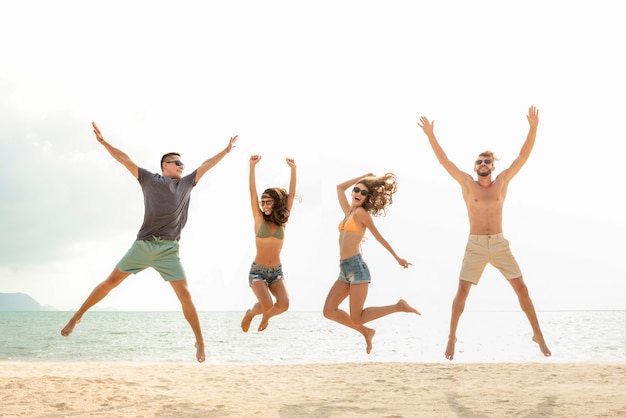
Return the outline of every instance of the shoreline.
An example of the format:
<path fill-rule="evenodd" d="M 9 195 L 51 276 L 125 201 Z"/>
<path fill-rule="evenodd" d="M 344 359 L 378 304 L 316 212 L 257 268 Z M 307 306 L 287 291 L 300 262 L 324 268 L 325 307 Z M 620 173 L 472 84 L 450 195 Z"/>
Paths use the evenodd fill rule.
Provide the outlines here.
<path fill-rule="evenodd" d="M 265 365 L 224 365 L 172 362 L 63 362 L 1 361 L 0 380 L 4 389 L 0 401 L 1 415 L 16 417 L 113 416 L 120 417 L 157 416 L 238 417 L 242 416 L 273 417 L 455 417 L 460 416 L 617 417 L 626 415 L 626 401 L 623 396 L 626 385 L 626 363 L 603 362 L 567 363 L 356 363 Z"/>

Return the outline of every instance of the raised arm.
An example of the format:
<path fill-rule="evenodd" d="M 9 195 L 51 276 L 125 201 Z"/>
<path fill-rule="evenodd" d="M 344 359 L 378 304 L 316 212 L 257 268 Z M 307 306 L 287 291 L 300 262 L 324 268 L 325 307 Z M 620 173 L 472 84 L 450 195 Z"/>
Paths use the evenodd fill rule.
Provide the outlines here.
<path fill-rule="evenodd" d="M 439 162 L 446 170 L 457 182 L 462 183 L 472 176 L 462 171 L 452 162 L 448 158 L 446 154 L 438 142 L 434 133 L 434 119 L 431 123 L 426 117 L 421 116 L 418 125 L 428 137 L 431 146 Z"/>
<path fill-rule="evenodd" d="M 104 139 L 100 131 L 95 122 L 92 122 L 93 130 L 96 136 L 96 139 L 102 144 L 112 157 L 122 164 L 135 178 L 138 178 L 138 167 L 130 158 L 127 154 L 111 145 Z"/>
<path fill-rule="evenodd" d="M 290 181 L 287 200 L 286 205 L 287 210 L 291 211 L 295 197 L 296 189 L 297 176 L 296 175 L 296 165 L 294 160 L 290 158 L 286 158 L 286 161 L 290 168 Z"/>
<path fill-rule="evenodd" d="M 337 195 L 339 203 L 344 213 L 348 212 L 350 208 L 350 203 L 347 198 L 345 193 L 348 188 L 355 185 L 357 181 L 365 177 L 372 176 L 374 175 L 371 173 L 367 173 L 367 174 L 345 181 L 341 183 L 336 186 L 337 191 Z"/>
<path fill-rule="evenodd" d="M 250 157 L 249 168 L 249 184 L 250 200 L 252 212 L 255 222 L 255 230 L 261 222 L 262 218 L 262 214 L 259 208 L 259 203 L 258 194 L 256 186 L 255 168 L 257 163 L 261 161 L 261 156 L 257 155 L 253 155 Z"/>
<path fill-rule="evenodd" d="M 203 162 L 196 170 L 196 175 L 195 179 L 196 183 L 200 180 L 205 173 L 219 163 L 235 146 L 237 139 L 238 135 L 234 135 L 236 136 L 230 138 L 229 142 L 226 148 L 212 157 Z"/>
<path fill-rule="evenodd" d="M 504 180 L 506 182 L 510 181 L 520 170 L 527 161 L 534 146 L 539 120 L 538 116 L 539 112 L 534 106 L 530 106 L 528 112 L 527 119 L 530 125 L 527 137 L 522 147 L 518 156 L 507 169 L 503 170 L 500 175 Z"/>

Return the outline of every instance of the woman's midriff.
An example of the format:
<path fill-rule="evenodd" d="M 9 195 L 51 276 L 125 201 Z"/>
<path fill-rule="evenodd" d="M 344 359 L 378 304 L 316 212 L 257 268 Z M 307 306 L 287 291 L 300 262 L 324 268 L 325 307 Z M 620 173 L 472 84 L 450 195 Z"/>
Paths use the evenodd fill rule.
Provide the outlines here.
<path fill-rule="evenodd" d="M 340 259 L 344 259 L 349 258 L 360 253 L 360 246 L 363 239 L 364 234 L 359 232 L 341 231 L 339 235 Z"/>
<path fill-rule="evenodd" d="M 257 252 L 254 261 L 257 264 L 266 267 L 275 267 L 281 264 L 280 258 L 280 254 L 283 244 L 283 240 L 271 237 L 267 238 L 256 238 L 256 246 Z"/>

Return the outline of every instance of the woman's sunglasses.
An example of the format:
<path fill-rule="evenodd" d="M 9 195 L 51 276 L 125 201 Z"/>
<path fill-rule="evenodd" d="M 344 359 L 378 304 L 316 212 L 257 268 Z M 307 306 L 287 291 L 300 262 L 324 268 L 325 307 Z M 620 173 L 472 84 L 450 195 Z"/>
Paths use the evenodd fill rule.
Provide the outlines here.
<path fill-rule="evenodd" d="M 359 193 L 364 196 L 367 196 L 369 193 L 369 191 L 360 189 L 360 188 L 355 186 L 352 191 L 357 194 Z"/>

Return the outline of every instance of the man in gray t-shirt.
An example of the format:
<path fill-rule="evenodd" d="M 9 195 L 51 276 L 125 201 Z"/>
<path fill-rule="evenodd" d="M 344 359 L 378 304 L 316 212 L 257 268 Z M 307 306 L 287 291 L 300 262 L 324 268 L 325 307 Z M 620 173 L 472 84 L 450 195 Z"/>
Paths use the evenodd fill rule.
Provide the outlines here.
<path fill-rule="evenodd" d="M 95 288 L 61 331 L 62 336 L 69 336 L 86 311 L 101 300 L 113 289 L 131 274 L 135 274 L 149 267 L 154 268 L 172 287 L 181 303 L 184 315 L 191 327 L 196 339 L 196 357 L 199 362 L 205 361 L 205 348 L 198 315 L 189 291 L 186 278 L 179 256 L 178 242 L 187 219 L 191 191 L 205 173 L 223 159 L 235 145 L 238 136 L 231 137 L 226 148 L 204 162 L 193 172 L 183 177 L 184 166 L 178 153 L 169 153 L 164 155 L 161 160 L 162 175 L 150 172 L 137 166 L 125 153 L 106 142 L 96 124 L 92 123 L 97 139 L 115 159 L 128 169 L 139 182 L 143 190 L 145 208 L 144 219 L 136 240 L 108 277 Z"/>

